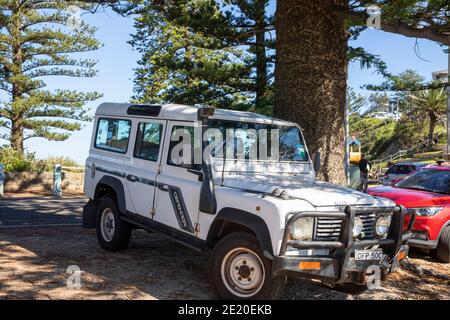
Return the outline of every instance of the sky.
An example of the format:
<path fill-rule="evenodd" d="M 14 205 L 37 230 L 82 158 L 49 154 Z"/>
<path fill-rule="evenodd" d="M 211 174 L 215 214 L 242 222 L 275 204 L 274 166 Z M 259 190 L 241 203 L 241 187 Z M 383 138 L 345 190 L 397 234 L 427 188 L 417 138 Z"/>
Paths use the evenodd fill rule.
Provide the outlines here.
<path fill-rule="evenodd" d="M 104 94 L 103 98 L 87 105 L 92 114 L 101 102 L 128 102 L 133 92 L 133 70 L 137 65 L 139 54 L 133 50 L 127 42 L 134 30 L 132 17 L 122 17 L 112 12 L 108 11 L 91 15 L 84 15 L 83 19 L 92 25 L 98 27 L 97 37 L 103 43 L 103 47 L 95 52 L 89 53 L 89 57 L 100 61 L 96 67 L 99 71 L 99 75 L 91 79 L 56 78 L 47 80 L 48 89 L 75 89 L 83 91 L 97 91 Z M 418 40 L 420 55 L 419 58 L 414 51 L 415 39 L 387 33 L 376 30 L 367 30 L 361 34 L 358 40 L 350 42 L 352 46 L 361 46 L 371 53 L 379 55 L 388 64 L 388 71 L 395 74 L 407 69 L 414 69 L 429 80 L 433 71 L 447 69 L 448 58 L 439 45 L 427 40 Z M 86 123 L 81 131 L 74 133 L 66 142 L 51 142 L 37 138 L 26 141 L 25 147 L 28 151 L 33 152 L 40 158 L 45 158 L 49 156 L 68 156 L 83 165 L 88 154 L 92 131 L 92 123 Z M 382 77 L 375 74 L 373 70 L 361 70 L 359 63 L 354 63 L 349 66 L 349 86 L 364 94 L 370 94 L 364 90 L 360 89 L 364 84 L 375 84 L 383 81 Z"/>

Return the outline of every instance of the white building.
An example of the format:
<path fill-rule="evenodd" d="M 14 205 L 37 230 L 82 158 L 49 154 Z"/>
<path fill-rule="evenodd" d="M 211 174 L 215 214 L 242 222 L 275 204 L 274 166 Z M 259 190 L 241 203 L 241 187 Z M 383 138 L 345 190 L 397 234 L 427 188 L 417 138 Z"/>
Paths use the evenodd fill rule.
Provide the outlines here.
<path fill-rule="evenodd" d="M 448 77 L 448 70 L 440 70 L 442 71 L 438 71 L 432 72 L 432 77 L 434 81 L 447 81 Z"/>

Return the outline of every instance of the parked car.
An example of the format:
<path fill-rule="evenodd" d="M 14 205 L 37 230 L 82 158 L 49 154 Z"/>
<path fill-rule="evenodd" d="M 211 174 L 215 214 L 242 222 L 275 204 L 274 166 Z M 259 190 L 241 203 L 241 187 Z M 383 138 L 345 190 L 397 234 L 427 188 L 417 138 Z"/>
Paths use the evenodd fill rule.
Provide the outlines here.
<path fill-rule="evenodd" d="M 402 179 L 412 172 L 416 171 L 418 169 L 427 165 L 428 164 L 416 162 L 400 162 L 391 166 L 387 171 L 380 179 L 383 185 L 390 185 L 395 182 L 396 182 L 401 179 Z"/>
<path fill-rule="evenodd" d="M 450 165 L 438 164 L 424 167 L 408 175 L 403 179 L 392 186 L 375 187 L 368 190 L 369 194 L 390 199 L 401 205 L 405 206 L 410 212 L 415 210 L 416 218 L 413 228 L 413 236 L 409 243 L 412 246 L 432 250 L 438 259 L 446 263 L 450 263 Z"/>
<path fill-rule="evenodd" d="M 382 279 L 397 268 L 399 261 L 407 255 L 410 232 L 402 230 L 405 212 L 391 200 L 378 198 L 336 185 L 317 181 L 314 176 L 320 165 L 320 152 L 311 159 L 300 128 L 297 124 L 252 113 L 177 105 L 103 104 L 97 109 L 89 156 L 86 163 L 85 192 L 90 199 L 83 212 L 83 227 L 97 229 L 97 236 L 100 246 L 107 251 L 119 251 L 127 247 L 133 229 L 139 228 L 160 233 L 192 249 L 212 251 L 208 269 L 210 281 L 217 294 L 222 298 L 263 299 L 274 297 L 284 285 L 287 275 L 320 280 L 330 286 L 349 282 L 365 284 L 368 266 L 379 268 Z M 260 147 L 270 140 L 271 158 L 267 158 Z M 214 133 L 227 138 L 208 152 L 208 148 L 217 142 Z M 200 147 L 200 161 L 194 157 Z"/>

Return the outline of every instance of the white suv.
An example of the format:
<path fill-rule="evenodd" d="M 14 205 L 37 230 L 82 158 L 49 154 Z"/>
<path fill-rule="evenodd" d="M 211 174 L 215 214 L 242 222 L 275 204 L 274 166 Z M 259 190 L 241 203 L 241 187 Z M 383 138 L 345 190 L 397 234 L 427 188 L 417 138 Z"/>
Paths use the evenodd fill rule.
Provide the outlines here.
<path fill-rule="evenodd" d="M 221 298 L 258 299 L 273 298 L 282 289 L 287 276 L 317 279 L 330 286 L 348 282 L 364 284 L 369 266 L 383 278 L 397 267 L 399 261 L 407 255 L 410 229 L 403 231 L 404 210 L 389 200 L 373 197 L 350 189 L 315 180 L 315 174 L 320 163 L 320 153 L 316 154 L 314 161 L 309 156 L 301 130 L 296 124 L 252 113 L 178 105 L 102 104 L 97 110 L 89 157 L 86 164 L 85 191 L 90 200 L 83 210 L 83 227 L 97 229 L 98 240 L 102 248 L 109 251 L 123 250 L 128 246 L 132 229 L 139 228 L 160 233 L 195 250 L 212 250 L 209 268 L 209 277 L 215 291 Z M 215 140 L 208 132 L 212 130 L 226 135 L 225 141 L 208 150 Z M 260 146 L 265 143 L 271 146 L 270 158 L 264 158 Z M 200 160 L 194 159 L 200 147 Z M 226 156 L 216 150 L 226 150 Z M 184 148 L 187 144 L 194 152 Z"/>

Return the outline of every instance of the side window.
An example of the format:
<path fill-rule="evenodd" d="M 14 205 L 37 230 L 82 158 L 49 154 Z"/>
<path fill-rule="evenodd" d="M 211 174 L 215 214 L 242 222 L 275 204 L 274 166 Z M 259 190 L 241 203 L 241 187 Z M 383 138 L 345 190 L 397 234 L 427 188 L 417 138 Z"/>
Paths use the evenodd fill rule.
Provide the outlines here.
<path fill-rule="evenodd" d="M 194 126 L 173 126 L 172 130 L 168 156 L 167 164 L 184 168 L 189 169 L 201 170 L 201 164 L 195 164 L 194 157 L 194 148 L 201 148 L 200 141 L 195 141 L 194 136 Z M 189 154 L 184 154 L 184 152 L 189 152 Z M 185 139 L 190 139 L 190 141 Z M 188 145 L 185 143 L 189 143 Z"/>
<path fill-rule="evenodd" d="M 155 123 L 139 123 L 135 147 L 134 152 L 134 157 L 142 159 L 156 162 L 158 159 L 160 150 L 161 138 L 163 127 L 161 124 Z"/>
<path fill-rule="evenodd" d="M 131 129 L 131 120 L 114 119 L 110 119 L 100 118 L 98 124 L 95 145 L 96 148 L 125 154 L 128 148 L 129 140 Z"/>

